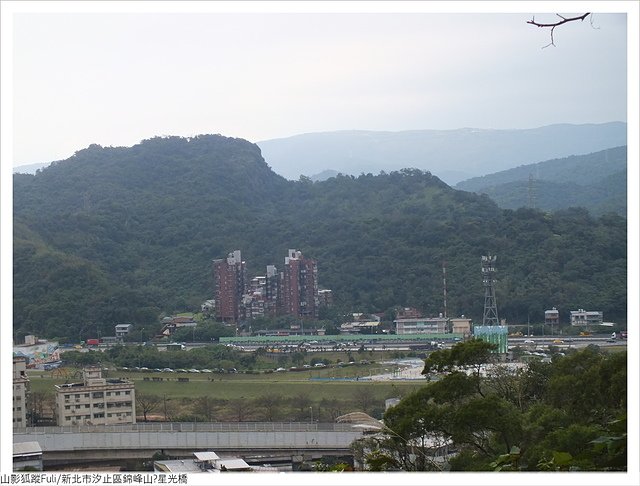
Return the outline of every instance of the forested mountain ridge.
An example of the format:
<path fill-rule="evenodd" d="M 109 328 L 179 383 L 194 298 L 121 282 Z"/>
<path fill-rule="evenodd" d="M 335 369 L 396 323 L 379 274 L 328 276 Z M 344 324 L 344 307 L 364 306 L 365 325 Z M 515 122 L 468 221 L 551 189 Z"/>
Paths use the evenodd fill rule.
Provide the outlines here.
<path fill-rule="evenodd" d="M 553 305 L 566 312 L 579 306 L 604 310 L 607 320 L 626 320 L 626 219 L 611 214 L 596 219 L 580 208 L 549 215 L 535 210 L 502 210 L 487 197 L 454 190 L 433 175 L 413 168 L 380 175 L 340 176 L 321 182 L 288 181 L 271 171 L 256 145 L 237 139 L 208 135 L 186 139 L 171 137 L 150 139 L 130 148 L 104 148 L 94 145 L 33 175 L 14 174 L 14 330 L 17 335 L 32 333 L 45 337 L 76 335 L 89 327 L 109 336 L 116 322 L 131 322 L 147 328 L 156 326 L 159 313 L 198 309 L 199 304 L 212 296 L 211 260 L 240 248 L 251 275 L 262 274 L 267 263 L 281 267 L 287 248 L 297 248 L 318 261 L 320 286 L 333 289 L 337 305 L 348 311 L 383 311 L 397 305 L 418 307 L 428 314 L 442 313 L 442 262 L 446 259 L 449 314 L 481 318 L 483 301 L 479 256 L 489 253 L 498 255 L 498 304 L 500 315 L 512 322 L 525 322 L 528 314 L 534 319 Z"/>
<path fill-rule="evenodd" d="M 620 146 L 585 155 L 573 156 L 526 165 L 460 182 L 455 188 L 489 195 L 501 207 L 512 209 L 528 206 L 530 202 L 530 196 L 534 197 L 535 207 L 545 210 L 554 210 L 573 206 L 587 208 L 595 214 L 610 212 L 626 215 L 627 181 L 627 146 Z"/>
<path fill-rule="evenodd" d="M 277 173 L 287 178 L 297 180 L 301 174 L 310 177 L 328 169 L 349 175 L 388 172 L 412 166 L 430 172 L 451 185 L 466 179 L 548 159 L 588 153 L 627 144 L 627 124 L 621 122 L 575 125 L 569 124 L 557 124 L 528 129 L 490 129 L 464 128 L 449 130 L 411 130 L 394 132 L 384 131 L 350 130 L 301 134 L 285 138 L 266 140 L 257 142 L 265 158 Z"/>

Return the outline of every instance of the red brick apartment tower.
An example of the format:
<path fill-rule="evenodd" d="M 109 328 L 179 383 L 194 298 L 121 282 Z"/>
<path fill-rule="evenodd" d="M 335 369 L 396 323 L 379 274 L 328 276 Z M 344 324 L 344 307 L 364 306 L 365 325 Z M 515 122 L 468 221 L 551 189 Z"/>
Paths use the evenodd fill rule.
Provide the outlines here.
<path fill-rule="evenodd" d="M 288 257 L 285 257 L 285 262 L 281 285 L 282 295 L 281 294 L 282 310 L 283 314 L 304 318 L 313 318 L 317 317 L 318 311 L 318 291 L 317 262 L 312 259 L 305 258 L 300 251 L 290 249 Z"/>
<path fill-rule="evenodd" d="M 236 250 L 230 253 L 226 259 L 219 259 L 213 260 L 214 294 L 216 314 L 217 319 L 227 322 L 237 322 L 241 315 L 242 297 L 246 290 L 246 263 L 241 259 L 241 250 Z"/>

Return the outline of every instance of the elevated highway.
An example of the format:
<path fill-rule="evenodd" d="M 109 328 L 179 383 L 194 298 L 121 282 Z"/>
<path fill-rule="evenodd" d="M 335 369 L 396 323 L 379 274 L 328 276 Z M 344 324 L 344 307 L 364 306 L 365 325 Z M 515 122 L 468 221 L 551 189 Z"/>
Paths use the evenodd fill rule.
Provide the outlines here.
<path fill-rule="evenodd" d="M 322 423 L 262 423 L 236 422 L 232 423 L 144 423 L 124 425 L 98 426 L 34 427 L 14 429 L 13 437 L 14 443 L 37 441 L 42 449 L 45 468 L 63 464 L 104 463 L 133 459 L 149 459 L 158 451 L 173 457 L 189 457 L 193 451 L 212 450 L 221 455 L 256 456 L 264 457 L 342 455 L 349 454 L 351 442 L 362 437 L 362 432 L 346 424 Z"/>

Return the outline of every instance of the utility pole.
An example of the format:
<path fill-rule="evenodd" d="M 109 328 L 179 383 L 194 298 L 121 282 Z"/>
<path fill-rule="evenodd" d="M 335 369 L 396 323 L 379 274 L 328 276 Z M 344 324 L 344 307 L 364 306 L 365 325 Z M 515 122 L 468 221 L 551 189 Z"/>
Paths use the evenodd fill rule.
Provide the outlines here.
<path fill-rule="evenodd" d="M 442 265 L 443 277 L 443 291 L 444 303 L 443 301 L 444 307 L 444 315 L 445 321 L 448 317 L 447 312 L 447 294 L 446 273 L 446 261 L 443 261 Z"/>

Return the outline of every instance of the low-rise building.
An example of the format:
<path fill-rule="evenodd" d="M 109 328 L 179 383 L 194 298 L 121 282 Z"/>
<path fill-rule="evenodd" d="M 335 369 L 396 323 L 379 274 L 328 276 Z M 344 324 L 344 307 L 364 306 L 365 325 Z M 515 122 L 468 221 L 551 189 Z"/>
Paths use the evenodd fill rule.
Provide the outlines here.
<path fill-rule="evenodd" d="M 557 307 L 553 307 L 553 308 L 549 310 L 545 310 L 545 325 L 559 325 L 560 322 L 559 317 L 559 311 L 555 308 Z"/>
<path fill-rule="evenodd" d="M 133 327 L 132 324 L 117 324 L 115 327 L 115 337 L 119 339 L 122 339 L 129 335 Z"/>
<path fill-rule="evenodd" d="M 358 320 L 353 322 L 342 323 L 340 327 L 340 334 L 376 334 L 380 326 L 380 322 L 377 320 Z"/>
<path fill-rule="evenodd" d="M 26 372 L 27 362 L 26 358 L 21 356 L 13 356 L 13 427 L 26 427 L 27 425 L 26 413 L 27 409 L 27 394 L 29 382 Z"/>
<path fill-rule="evenodd" d="M 437 317 L 435 318 L 422 318 L 400 319 L 394 320 L 395 327 L 397 335 L 408 334 L 438 334 L 447 333 L 447 319 L 443 317 Z"/>
<path fill-rule="evenodd" d="M 162 321 L 163 327 L 161 331 L 161 336 L 170 336 L 178 329 L 186 327 L 192 328 L 198 325 L 193 316 L 176 316 L 172 317 L 165 317 Z"/>
<path fill-rule="evenodd" d="M 590 327 L 591 326 L 599 326 L 603 324 L 603 315 L 602 311 L 585 311 L 584 309 L 580 309 L 576 311 L 570 311 L 570 321 L 572 326 Z"/>
<path fill-rule="evenodd" d="M 133 382 L 119 379 L 103 379 L 100 367 L 88 367 L 83 370 L 83 382 L 56 385 L 56 416 L 58 425 L 104 425 L 136 423 L 135 405 L 135 387 Z"/>
<path fill-rule="evenodd" d="M 397 309 L 396 314 L 396 319 L 410 319 L 421 318 L 422 316 L 420 311 L 414 308 L 407 307 Z"/>
<path fill-rule="evenodd" d="M 451 328 L 451 333 L 457 334 L 470 335 L 472 327 L 471 324 L 471 319 L 465 318 L 464 315 L 459 318 L 450 318 Z"/>

